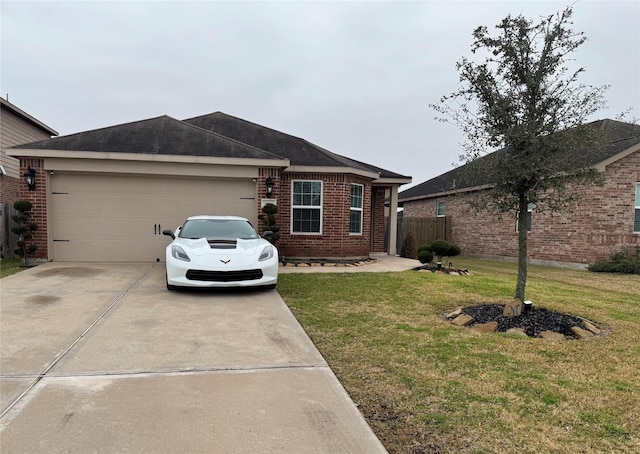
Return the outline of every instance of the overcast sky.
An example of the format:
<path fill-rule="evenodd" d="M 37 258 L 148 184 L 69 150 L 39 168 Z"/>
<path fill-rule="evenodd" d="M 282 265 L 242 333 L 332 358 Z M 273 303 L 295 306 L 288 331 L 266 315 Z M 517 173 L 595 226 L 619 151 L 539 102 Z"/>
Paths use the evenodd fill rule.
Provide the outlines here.
<path fill-rule="evenodd" d="M 589 39 L 574 55 L 578 64 L 586 69 L 580 82 L 595 85 L 612 85 L 607 94 L 609 107 L 592 119 L 612 118 L 629 107 L 633 108 L 630 118 L 640 117 L 640 1 L 564 1 L 282 2 L 17 2 L 1 0 L 1 96 L 63 135 L 166 115 L 180 120 L 219 111 L 306 139 L 333 152 L 414 178 L 402 190 L 450 170 L 456 163 L 464 137 L 456 127 L 435 121 L 429 105 L 457 88 L 458 76 L 454 65 L 462 56 L 470 56 L 473 29 L 481 24 L 492 28 L 509 14 L 521 14 L 536 21 L 574 3 L 574 30 L 585 32 Z"/>

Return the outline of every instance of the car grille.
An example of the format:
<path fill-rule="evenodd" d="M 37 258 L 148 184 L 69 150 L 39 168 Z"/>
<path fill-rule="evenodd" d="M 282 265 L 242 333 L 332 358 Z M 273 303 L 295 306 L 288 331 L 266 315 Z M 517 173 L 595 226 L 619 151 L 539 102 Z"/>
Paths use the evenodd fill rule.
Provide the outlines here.
<path fill-rule="evenodd" d="M 189 269 L 186 274 L 186 279 L 191 280 L 218 282 L 232 282 L 250 280 L 257 280 L 263 278 L 263 273 L 261 269 L 234 271 L 217 271 L 195 270 Z"/>

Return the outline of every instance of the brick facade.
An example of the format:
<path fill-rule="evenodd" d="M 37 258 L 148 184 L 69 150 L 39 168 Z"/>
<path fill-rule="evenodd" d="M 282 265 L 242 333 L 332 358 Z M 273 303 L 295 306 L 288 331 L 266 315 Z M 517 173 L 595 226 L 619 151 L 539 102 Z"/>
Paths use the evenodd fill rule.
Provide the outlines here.
<path fill-rule="evenodd" d="M 34 191 L 29 191 L 25 181 L 22 178 L 19 182 L 20 199 L 28 200 L 32 202 L 31 220 L 38 225 L 38 230 L 34 231 L 33 241 L 38 247 L 37 251 L 33 254 L 33 258 L 48 259 L 48 253 L 47 233 L 48 229 L 47 222 L 47 189 L 46 185 L 47 177 L 43 167 L 43 159 L 21 159 L 20 164 L 20 170 L 21 174 L 27 173 L 28 167 L 33 168 L 36 172 L 36 187 Z"/>
<path fill-rule="evenodd" d="M 633 232 L 636 183 L 640 183 L 640 152 L 635 152 L 607 166 L 605 170 L 605 183 L 602 187 L 594 186 L 580 189 L 580 200 L 571 212 L 560 212 L 552 214 L 532 212 L 532 226 L 528 240 L 528 251 L 530 259 L 546 262 L 558 262 L 585 265 L 606 259 L 614 252 L 624 248 L 640 246 L 640 233 Z M 477 213 L 469 207 L 468 202 L 473 193 L 463 193 L 444 197 L 434 197 L 404 202 L 404 217 L 431 217 L 436 215 L 436 201 L 445 200 L 446 214 L 452 218 L 452 241 L 461 247 L 463 254 L 469 256 L 517 258 L 517 236 L 515 215 L 504 214 L 502 221 L 486 213 Z"/>
<path fill-rule="evenodd" d="M 266 187 L 264 182 L 269 175 L 275 183 L 272 198 L 276 198 L 279 209 L 277 216 L 281 237 L 277 244 L 280 254 L 287 257 L 310 258 L 327 258 L 368 257 L 371 244 L 371 200 L 372 188 L 369 180 L 357 176 L 345 174 L 331 174 L 283 173 L 275 169 L 261 169 L 258 186 L 258 209 L 260 213 L 260 200 L 266 197 Z M 297 234 L 291 232 L 291 188 L 293 180 L 309 180 L 322 181 L 322 234 Z M 363 207 L 362 234 L 349 234 L 351 184 L 363 184 Z"/>
<path fill-rule="evenodd" d="M 371 252 L 384 252 L 387 250 L 385 240 L 386 233 L 385 218 L 385 205 L 386 191 L 384 187 L 376 187 L 372 187 L 372 202 L 371 206 L 372 211 L 371 215 L 372 223 L 372 227 Z"/>

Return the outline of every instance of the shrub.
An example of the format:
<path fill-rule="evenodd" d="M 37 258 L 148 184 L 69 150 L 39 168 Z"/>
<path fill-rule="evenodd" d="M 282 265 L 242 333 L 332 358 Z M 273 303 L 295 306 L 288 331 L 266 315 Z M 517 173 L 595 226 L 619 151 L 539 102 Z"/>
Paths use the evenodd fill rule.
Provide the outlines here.
<path fill-rule="evenodd" d="M 19 213 L 12 215 L 12 219 L 17 225 L 11 229 L 13 233 L 18 235 L 17 247 L 14 252 L 20 257 L 22 258 L 24 267 L 28 265 L 28 255 L 34 253 L 37 249 L 37 245 L 32 243 L 28 245 L 28 243 L 33 237 L 32 233 L 37 230 L 38 226 L 35 222 L 30 222 L 30 213 L 32 209 L 32 203 L 27 200 L 17 200 L 13 205 L 14 209 Z"/>
<path fill-rule="evenodd" d="M 278 208 L 276 204 L 268 203 L 261 209 L 264 214 L 260 214 L 258 217 L 263 223 L 265 231 L 271 231 L 273 234 L 267 237 L 267 240 L 274 245 L 280 237 L 280 228 L 276 224 L 276 215 L 278 212 Z"/>
<path fill-rule="evenodd" d="M 640 274 L 640 247 L 636 247 L 635 252 L 631 250 L 625 250 L 616 252 L 611 255 L 608 261 L 598 262 L 588 266 L 588 271 L 599 272 L 619 273 L 628 274 Z"/>
<path fill-rule="evenodd" d="M 438 262 L 442 262 L 442 257 L 451 257 L 459 255 L 461 253 L 461 249 L 456 245 L 443 240 L 437 240 L 429 244 L 420 246 L 418 249 L 418 259 L 423 263 L 428 263 L 433 260 L 434 256 L 438 256 Z"/>
<path fill-rule="evenodd" d="M 417 241 L 415 236 L 412 232 L 408 232 L 405 237 L 402 247 L 400 255 L 402 257 L 416 259 L 417 257 Z"/>
<path fill-rule="evenodd" d="M 424 249 L 420 250 L 419 248 L 418 252 L 417 257 L 420 262 L 424 264 L 429 263 L 433 261 L 434 255 L 431 251 L 427 249 Z"/>

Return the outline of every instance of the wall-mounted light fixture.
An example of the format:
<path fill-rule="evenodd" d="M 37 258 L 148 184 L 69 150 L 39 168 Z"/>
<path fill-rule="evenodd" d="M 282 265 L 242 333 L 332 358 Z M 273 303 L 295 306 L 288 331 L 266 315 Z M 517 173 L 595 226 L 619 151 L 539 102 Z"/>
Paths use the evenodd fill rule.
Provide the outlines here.
<path fill-rule="evenodd" d="M 269 175 L 265 181 L 266 189 L 266 193 L 267 197 L 271 197 L 273 192 L 274 184 L 274 183 L 271 177 Z"/>
<path fill-rule="evenodd" d="M 26 183 L 28 187 L 29 191 L 34 191 L 36 187 L 36 173 L 35 169 L 34 169 L 29 166 L 27 172 L 23 175 Z"/>

